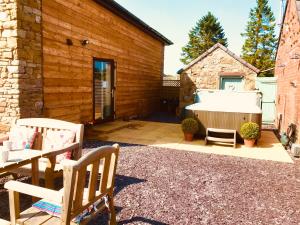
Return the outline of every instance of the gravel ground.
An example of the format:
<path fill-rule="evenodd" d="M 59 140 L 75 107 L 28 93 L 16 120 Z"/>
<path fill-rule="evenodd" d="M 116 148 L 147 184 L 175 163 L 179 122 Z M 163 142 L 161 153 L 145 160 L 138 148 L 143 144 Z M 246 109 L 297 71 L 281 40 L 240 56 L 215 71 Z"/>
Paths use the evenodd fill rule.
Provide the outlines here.
<path fill-rule="evenodd" d="M 295 164 L 289 164 L 204 154 L 145 146 L 131 145 L 122 145 L 116 182 L 116 207 L 118 224 L 146 224 L 155 225 L 174 224 L 183 225 L 187 224 L 236 225 L 300 225 L 300 165 L 299 161 Z M 8 218 L 8 205 L 7 194 L 1 185 L 0 190 L 0 217 Z M 91 222 L 92 225 L 105 224 L 107 216 L 103 215 Z M 91 142 L 84 144 L 87 150 L 104 144 L 100 142 Z M 23 207 L 27 207 L 31 199 L 21 197 Z"/>

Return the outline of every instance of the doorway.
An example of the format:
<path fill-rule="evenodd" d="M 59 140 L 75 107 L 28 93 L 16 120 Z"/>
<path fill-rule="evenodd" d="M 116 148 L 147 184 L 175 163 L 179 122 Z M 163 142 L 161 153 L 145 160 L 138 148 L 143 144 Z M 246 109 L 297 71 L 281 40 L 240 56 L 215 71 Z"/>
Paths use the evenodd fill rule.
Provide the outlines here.
<path fill-rule="evenodd" d="M 241 77 L 221 77 L 220 88 L 222 90 L 240 91 L 242 91 L 244 87 L 242 86 L 244 86 L 243 82 L 243 78 Z"/>
<path fill-rule="evenodd" d="M 93 63 L 93 111 L 94 121 L 98 122 L 109 121 L 114 120 L 114 93 L 115 89 L 114 82 L 114 61 L 110 60 L 100 59 L 94 58 Z"/>

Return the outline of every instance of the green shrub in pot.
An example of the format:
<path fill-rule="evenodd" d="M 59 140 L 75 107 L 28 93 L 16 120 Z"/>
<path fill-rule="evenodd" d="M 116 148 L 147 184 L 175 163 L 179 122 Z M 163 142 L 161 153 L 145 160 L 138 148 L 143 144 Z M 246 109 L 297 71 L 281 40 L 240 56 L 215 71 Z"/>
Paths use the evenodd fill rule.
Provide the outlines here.
<path fill-rule="evenodd" d="M 187 141 L 192 141 L 193 139 L 194 134 L 198 132 L 199 128 L 198 122 L 195 119 L 191 118 L 187 118 L 182 121 L 182 130 L 184 133 L 186 142 Z"/>
<path fill-rule="evenodd" d="M 242 137 L 244 140 L 245 145 L 248 147 L 253 147 L 255 142 L 259 136 L 260 132 L 260 129 L 258 124 L 253 122 L 246 122 L 248 123 L 244 123 L 241 127 L 240 133 Z"/>

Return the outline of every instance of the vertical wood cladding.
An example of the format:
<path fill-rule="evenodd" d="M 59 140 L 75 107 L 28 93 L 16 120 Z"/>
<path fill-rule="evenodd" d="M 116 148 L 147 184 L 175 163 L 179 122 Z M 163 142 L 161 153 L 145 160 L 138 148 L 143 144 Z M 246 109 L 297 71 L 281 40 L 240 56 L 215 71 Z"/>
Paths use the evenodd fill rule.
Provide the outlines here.
<path fill-rule="evenodd" d="M 42 2 L 43 54 L 44 106 L 45 116 L 76 122 L 87 122 L 93 120 L 93 57 L 114 60 L 116 64 L 116 82 L 115 109 L 117 118 L 128 116 L 145 115 L 157 109 L 159 102 L 164 55 L 164 44 L 139 29 L 91 0 L 45 0 Z M 69 47 L 66 43 L 67 38 L 72 39 L 73 45 Z M 82 46 L 80 41 L 85 39 L 89 41 L 88 45 Z"/>

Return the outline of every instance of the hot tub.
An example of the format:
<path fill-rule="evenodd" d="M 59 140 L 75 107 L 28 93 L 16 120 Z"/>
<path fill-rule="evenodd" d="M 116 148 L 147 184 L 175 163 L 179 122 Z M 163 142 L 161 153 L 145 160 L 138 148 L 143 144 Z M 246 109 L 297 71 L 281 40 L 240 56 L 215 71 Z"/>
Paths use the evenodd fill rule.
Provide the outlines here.
<path fill-rule="evenodd" d="M 206 128 L 210 128 L 231 129 L 237 130 L 238 141 L 242 141 L 240 134 L 240 129 L 243 123 L 248 122 L 254 122 L 258 124 L 261 129 L 262 119 L 262 111 L 260 106 L 261 102 L 261 96 L 257 91 L 247 92 L 224 91 L 220 90 L 199 90 L 197 94 L 199 102 L 192 105 L 190 105 L 185 108 L 188 117 L 195 117 L 199 121 L 200 125 L 199 136 L 204 137 L 206 133 Z"/>

